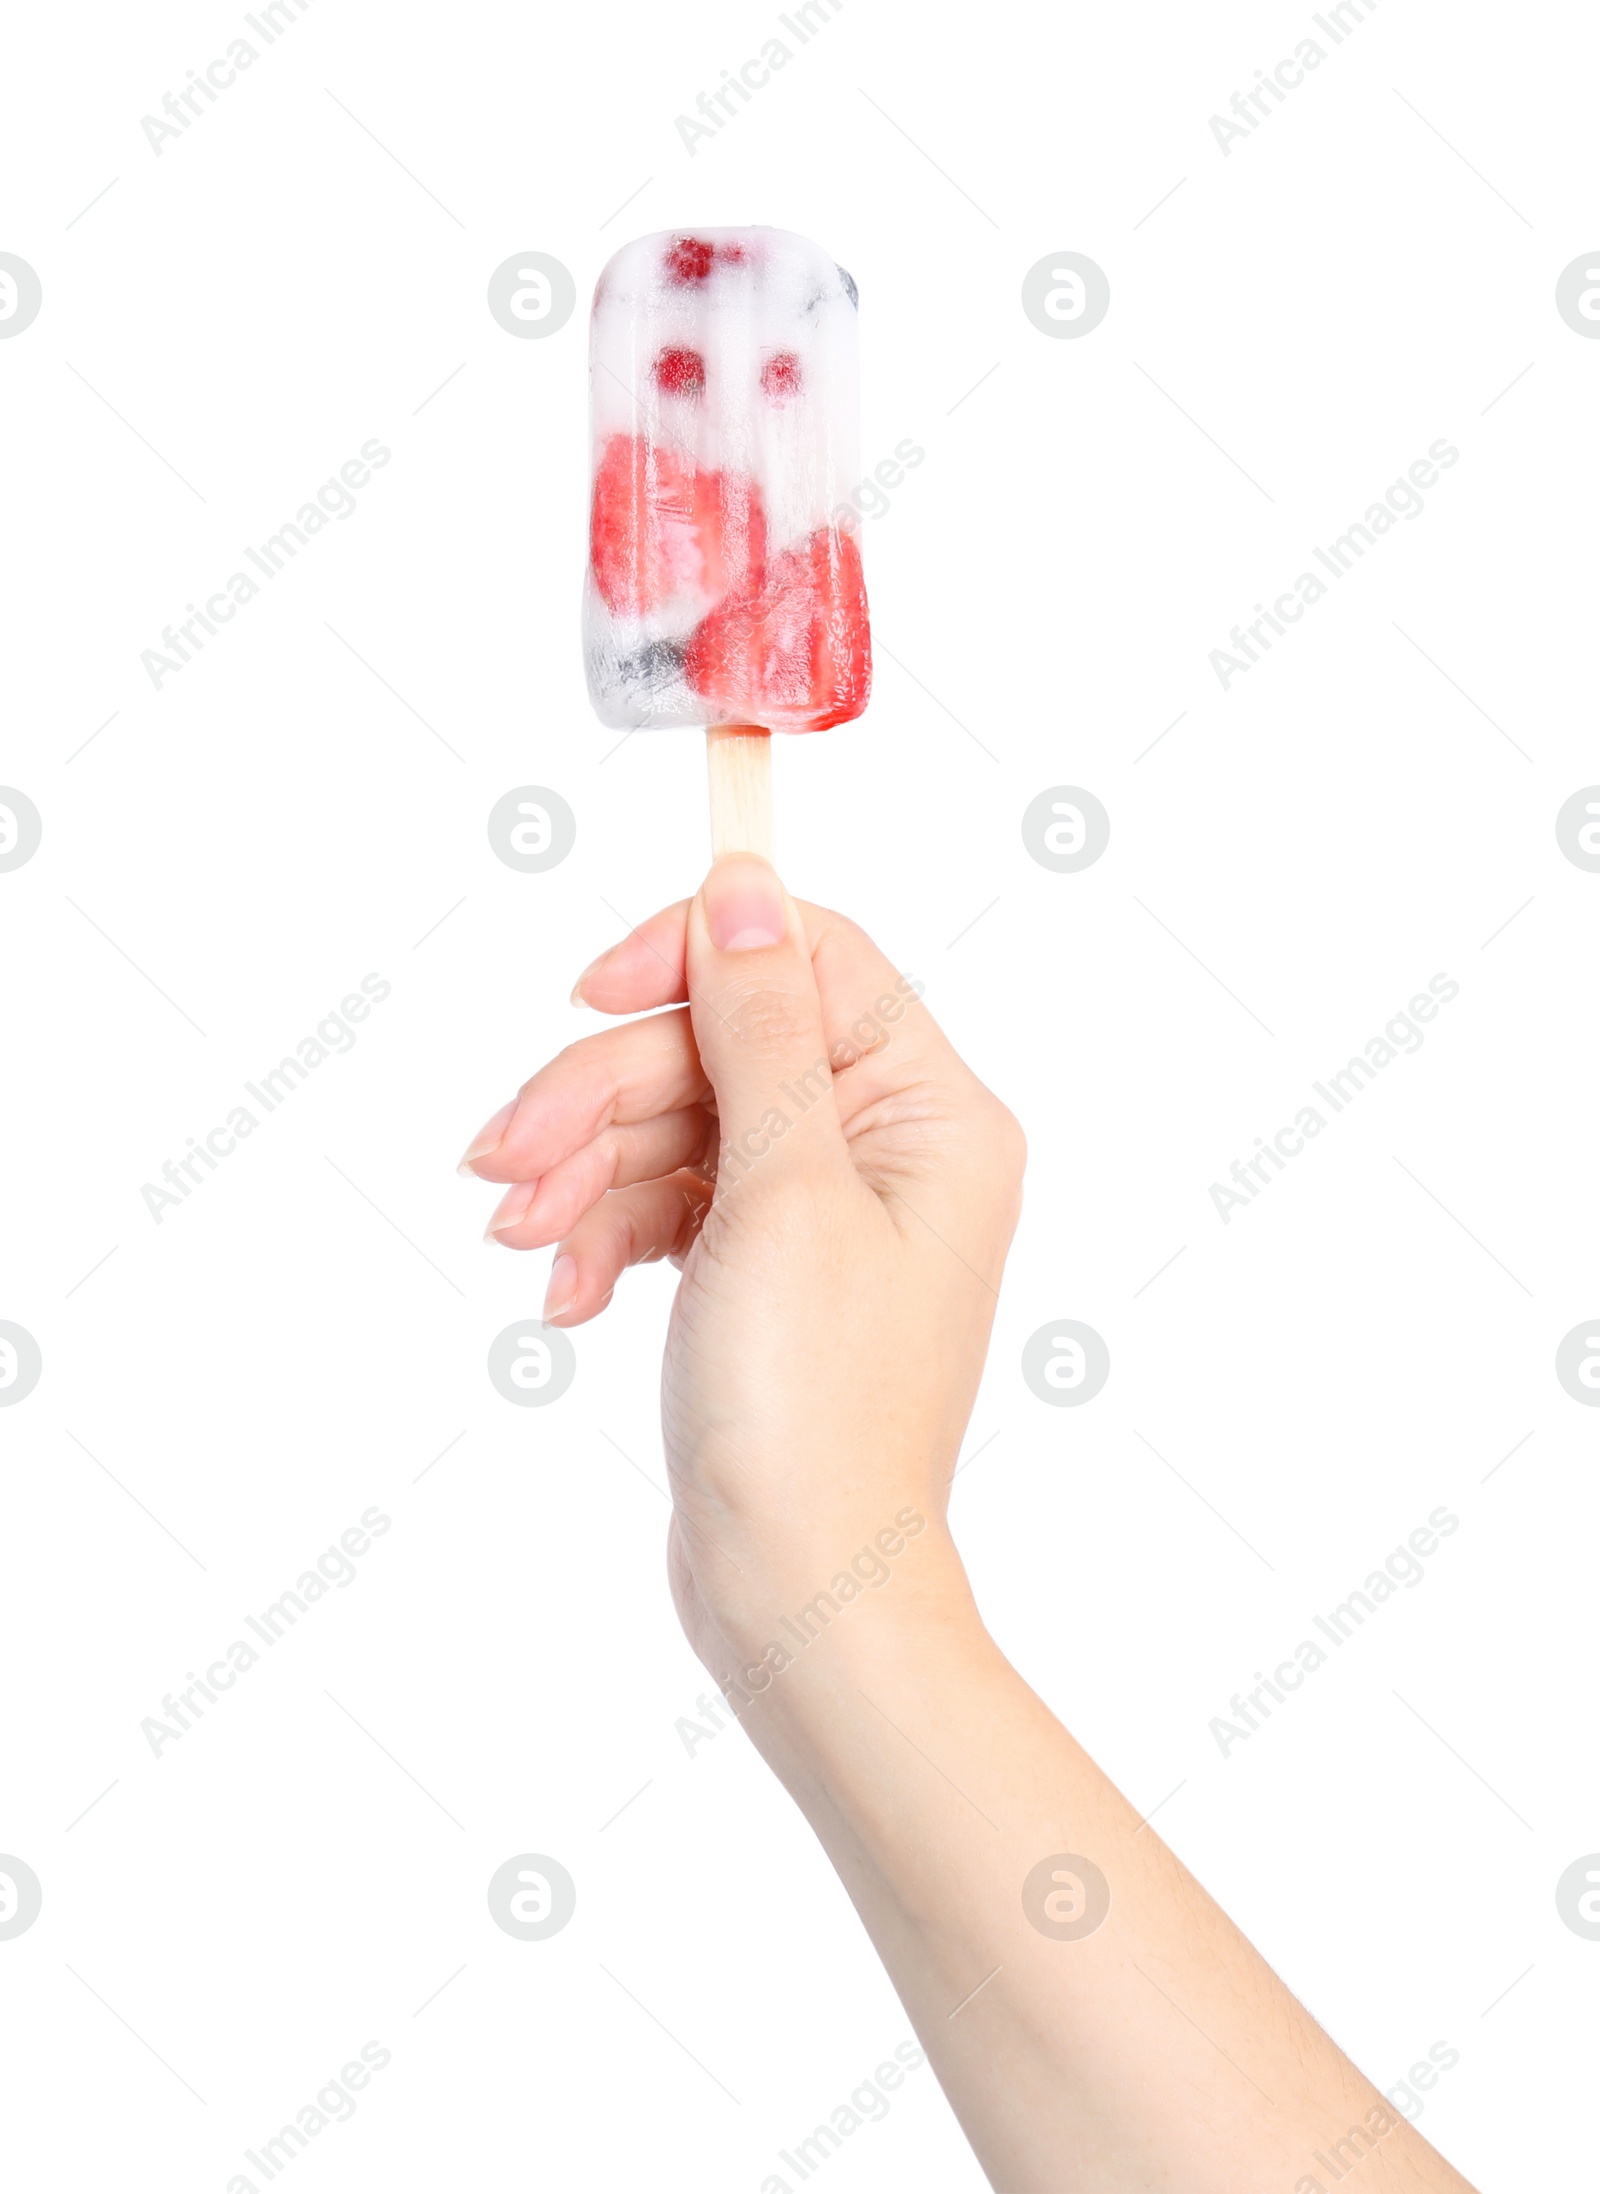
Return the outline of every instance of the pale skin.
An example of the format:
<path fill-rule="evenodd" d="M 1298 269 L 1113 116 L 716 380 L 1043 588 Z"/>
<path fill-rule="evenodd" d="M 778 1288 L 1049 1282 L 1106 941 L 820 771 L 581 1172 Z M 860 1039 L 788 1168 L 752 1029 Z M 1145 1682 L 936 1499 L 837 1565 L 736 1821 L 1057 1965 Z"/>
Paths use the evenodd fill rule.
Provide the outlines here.
<path fill-rule="evenodd" d="M 569 1328 L 601 1314 L 626 1266 L 669 1257 L 682 1273 L 668 1328 L 662 1418 L 674 1509 L 667 1546 L 671 1588 L 689 1642 L 813 1827 L 852 1898 L 992 2186 L 1016 2194 L 1322 2194 L 1353 2172 L 1362 2194 L 1473 2194 L 1469 2186 L 1359 2073 L 1004 1658 L 984 1628 L 946 1520 L 949 1487 L 981 1371 L 1023 1182 L 1024 1137 L 874 943 L 842 916 L 791 900 L 767 863 L 740 854 L 717 863 L 697 897 L 655 915 L 583 972 L 573 997 L 604 1015 L 651 1015 L 580 1038 L 539 1071 L 473 1141 L 463 1170 L 507 1187 L 489 1234 L 515 1251 L 555 1246 L 547 1318 Z M 1110 1911 L 1091 1933 L 1061 1940 L 1030 1920 L 1023 1888 L 1042 1861 L 1085 1855 L 1110 1886 Z M 1095 1910 L 1081 1876 L 1047 1867 L 1030 1909 L 1058 1926 Z"/>

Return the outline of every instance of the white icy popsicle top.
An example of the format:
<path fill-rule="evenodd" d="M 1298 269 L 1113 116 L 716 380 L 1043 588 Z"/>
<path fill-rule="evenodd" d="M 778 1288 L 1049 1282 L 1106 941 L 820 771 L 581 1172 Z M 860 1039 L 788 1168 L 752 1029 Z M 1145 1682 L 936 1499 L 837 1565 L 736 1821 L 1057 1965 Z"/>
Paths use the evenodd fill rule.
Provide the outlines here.
<path fill-rule="evenodd" d="M 858 370 L 856 292 L 850 278 L 821 248 L 790 232 L 754 226 L 663 232 L 628 243 L 606 266 L 596 287 L 591 328 L 592 485 L 590 559 L 584 594 L 585 655 L 592 700 L 603 723 L 619 729 L 740 723 L 791 731 L 822 729 L 860 714 L 871 686 L 867 608 L 849 499 L 858 479 Z"/>

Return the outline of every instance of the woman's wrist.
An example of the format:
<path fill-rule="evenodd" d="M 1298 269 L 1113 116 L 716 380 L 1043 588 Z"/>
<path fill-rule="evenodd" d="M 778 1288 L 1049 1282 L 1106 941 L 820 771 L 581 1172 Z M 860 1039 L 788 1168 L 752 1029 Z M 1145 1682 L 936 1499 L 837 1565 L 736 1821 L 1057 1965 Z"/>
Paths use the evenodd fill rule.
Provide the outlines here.
<path fill-rule="evenodd" d="M 941 1670 L 940 1681 L 998 1655 L 981 1622 L 961 1560 L 942 1522 L 924 1521 L 910 1531 L 887 1531 L 870 1547 L 877 1566 L 857 1555 L 833 1566 L 782 1561 L 755 1590 L 747 1568 L 739 1615 L 718 1626 L 723 1659 L 707 1654 L 707 1665 L 750 1735 L 765 1752 L 776 1744 L 788 1755 L 825 1756 L 864 1703 L 870 1712 L 876 1693 L 900 1694 L 922 1671 Z M 794 1580 L 808 1578 L 810 1591 Z"/>
<path fill-rule="evenodd" d="M 835 1551 L 821 1554 L 814 1535 L 803 1550 L 774 1533 L 736 1541 L 726 1557 L 729 1584 L 717 1601 L 719 1659 L 707 1653 L 707 1665 L 738 1715 L 766 1704 L 763 1720 L 782 1718 L 807 1695 L 845 1680 L 854 1669 L 919 1653 L 932 1638 L 983 1637 L 983 1627 L 962 1562 L 942 1518 L 930 1518 L 914 1503 L 900 1503 L 886 1524 L 831 1535 Z"/>

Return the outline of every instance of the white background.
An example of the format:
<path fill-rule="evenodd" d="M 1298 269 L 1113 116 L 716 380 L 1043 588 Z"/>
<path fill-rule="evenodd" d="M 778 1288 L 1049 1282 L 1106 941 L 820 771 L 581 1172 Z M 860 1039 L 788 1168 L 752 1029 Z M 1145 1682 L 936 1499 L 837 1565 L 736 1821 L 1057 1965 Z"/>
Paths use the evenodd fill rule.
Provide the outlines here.
<path fill-rule="evenodd" d="M 586 504 L 584 302 L 608 251 L 649 228 L 764 220 L 820 238 L 860 283 L 867 467 L 909 435 L 927 454 L 864 533 L 879 678 L 866 720 L 779 753 L 780 853 L 788 882 L 869 925 L 1030 1133 L 1030 1192 L 954 1512 L 988 1620 L 1021 1669 L 1146 1811 L 1215 1895 L 1380 2086 L 1444 2039 L 1461 2053 L 1421 2125 L 1485 2189 L 1554 2183 L 1577 2164 L 1600 1956 L 1557 1918 L 1556 1877 L 1600 1841 L 1592 1658 L 1597 1421 L 1556 1383 L 1557 1341 L 1594 1312 L 1595 877 L 1561 857 L 1555 810 L 1600 775 L 1592 675 L 1598 347 L 1557 317 L 1556 275 L 1597 240 L 1591 91 L 1600 42 L 1574 11 L 1382 5 L 1226 158 L 1207 123 L 1312 30 L 1304 7 L 906 10 L 852 0 L 692 158 L 673 122 L 775 32 L 775 8 L 405 9 L 319 0 L 159 158 L 139 124 L 243 29 L 227 5 L 23 12 L 6 32 L 0 242 L 41 274 L 41 317 L 0 351 L 7 671 L 3 768 L 44 815 L 42 850 L 0 883 L 10 1065 L 0 1312 L 38 1337 L 44 1377 L 0 1423 L 5 1602 L 0 1841 L 44 1882 L 41 1920 L 0 1950 L 0 2021 L 19 2185 L 216 2190 L 370 2038 L 394 2063 L 291 2168 L 295 2187 L 758 2188 L 910 2029 L 843 1896 L 788 1801 L 735 1730 L 688 1754 L 674 1725 L 706 1687 L 667 1604 L 655 1385 L 671 1272 L 632 1276 L 548 1411 L 513 1410 L 484 1375 L 488 1341 L 539 1304 L 547 1262 L 479 1245 L 487 1198 L 451 1170 L 470 1132 L 576 1030 L 572 977 L 629 920 L 693 888 L 708 852 L 694 735 L 613 741 L 589 717 L 576 630 Z M 1461 1527 L 1316 1680 L 1225 1760 L 1206 1725 L 1442 1503 Z M 299 1629 L 157 1760 L 139 1723 L 374 1503 L 393 1526 Z M 1206 657 L 1443 436 L 1461 459 L 1331 596 L 1224 693 Z M 393 459 L 281 577 L 158 693 L 139 658 L 373 436 Z M 1440 971 L 1460 997 L 1229 1226 L 1207 1191 Z M 140 1193 L 370 971 L 393 995 L 160 1226 Z M 926 2070 L 824 2167 L 829 2187 L 977 2189 L 981 2177 Z M 578 1882 L 577 1918 L 548 1944 L 513 1942 L 487 1916 L 490 1872 L 525 1851 L 554 1854 Z M 1026 1337 L 1065 1316 L 1106 1336 L 1113 1374 L 1089 1407 L 1049 1410 L 1019 1375 Z M 530 249 L 572 269 L 580 310 L 548 341 L 514 341 L 485 309 L 490 271 Z M 542 877 L 502 866 L 483 829 L 495 799 L 532 782 L 572 803 L 577 849 Z M 1113 819 L 1106 857 L 1073 877 L 1028 858 L 1021 811 L 1053 784 L 1092 788 Z M 1066 248 L 1106 268 L 1113 304 L 1091 337 L 1052 342 L 1020 310 L 1026 270 Z"/>

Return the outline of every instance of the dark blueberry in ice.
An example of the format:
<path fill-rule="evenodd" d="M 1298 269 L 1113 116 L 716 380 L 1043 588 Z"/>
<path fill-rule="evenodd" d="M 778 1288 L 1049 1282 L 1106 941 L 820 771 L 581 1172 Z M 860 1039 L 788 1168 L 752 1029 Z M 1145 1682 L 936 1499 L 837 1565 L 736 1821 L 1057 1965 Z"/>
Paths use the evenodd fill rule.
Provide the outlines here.
<path fill-rule="evenodd" d="M 849 272 L 840 265 L 837 270 L 845 290 L 853 307 L 858 308 L 859 303 L 857 286 Z"/>
<path fill-rule="evenodd" d="M 658 640 L 648 644 L 634 654 L 622 660 L 619 667 L 622 678 L 632 687 L 657 692 L 674 683 L 682 676 L 685 650 L 681 644 L 667 640 Z"/>

